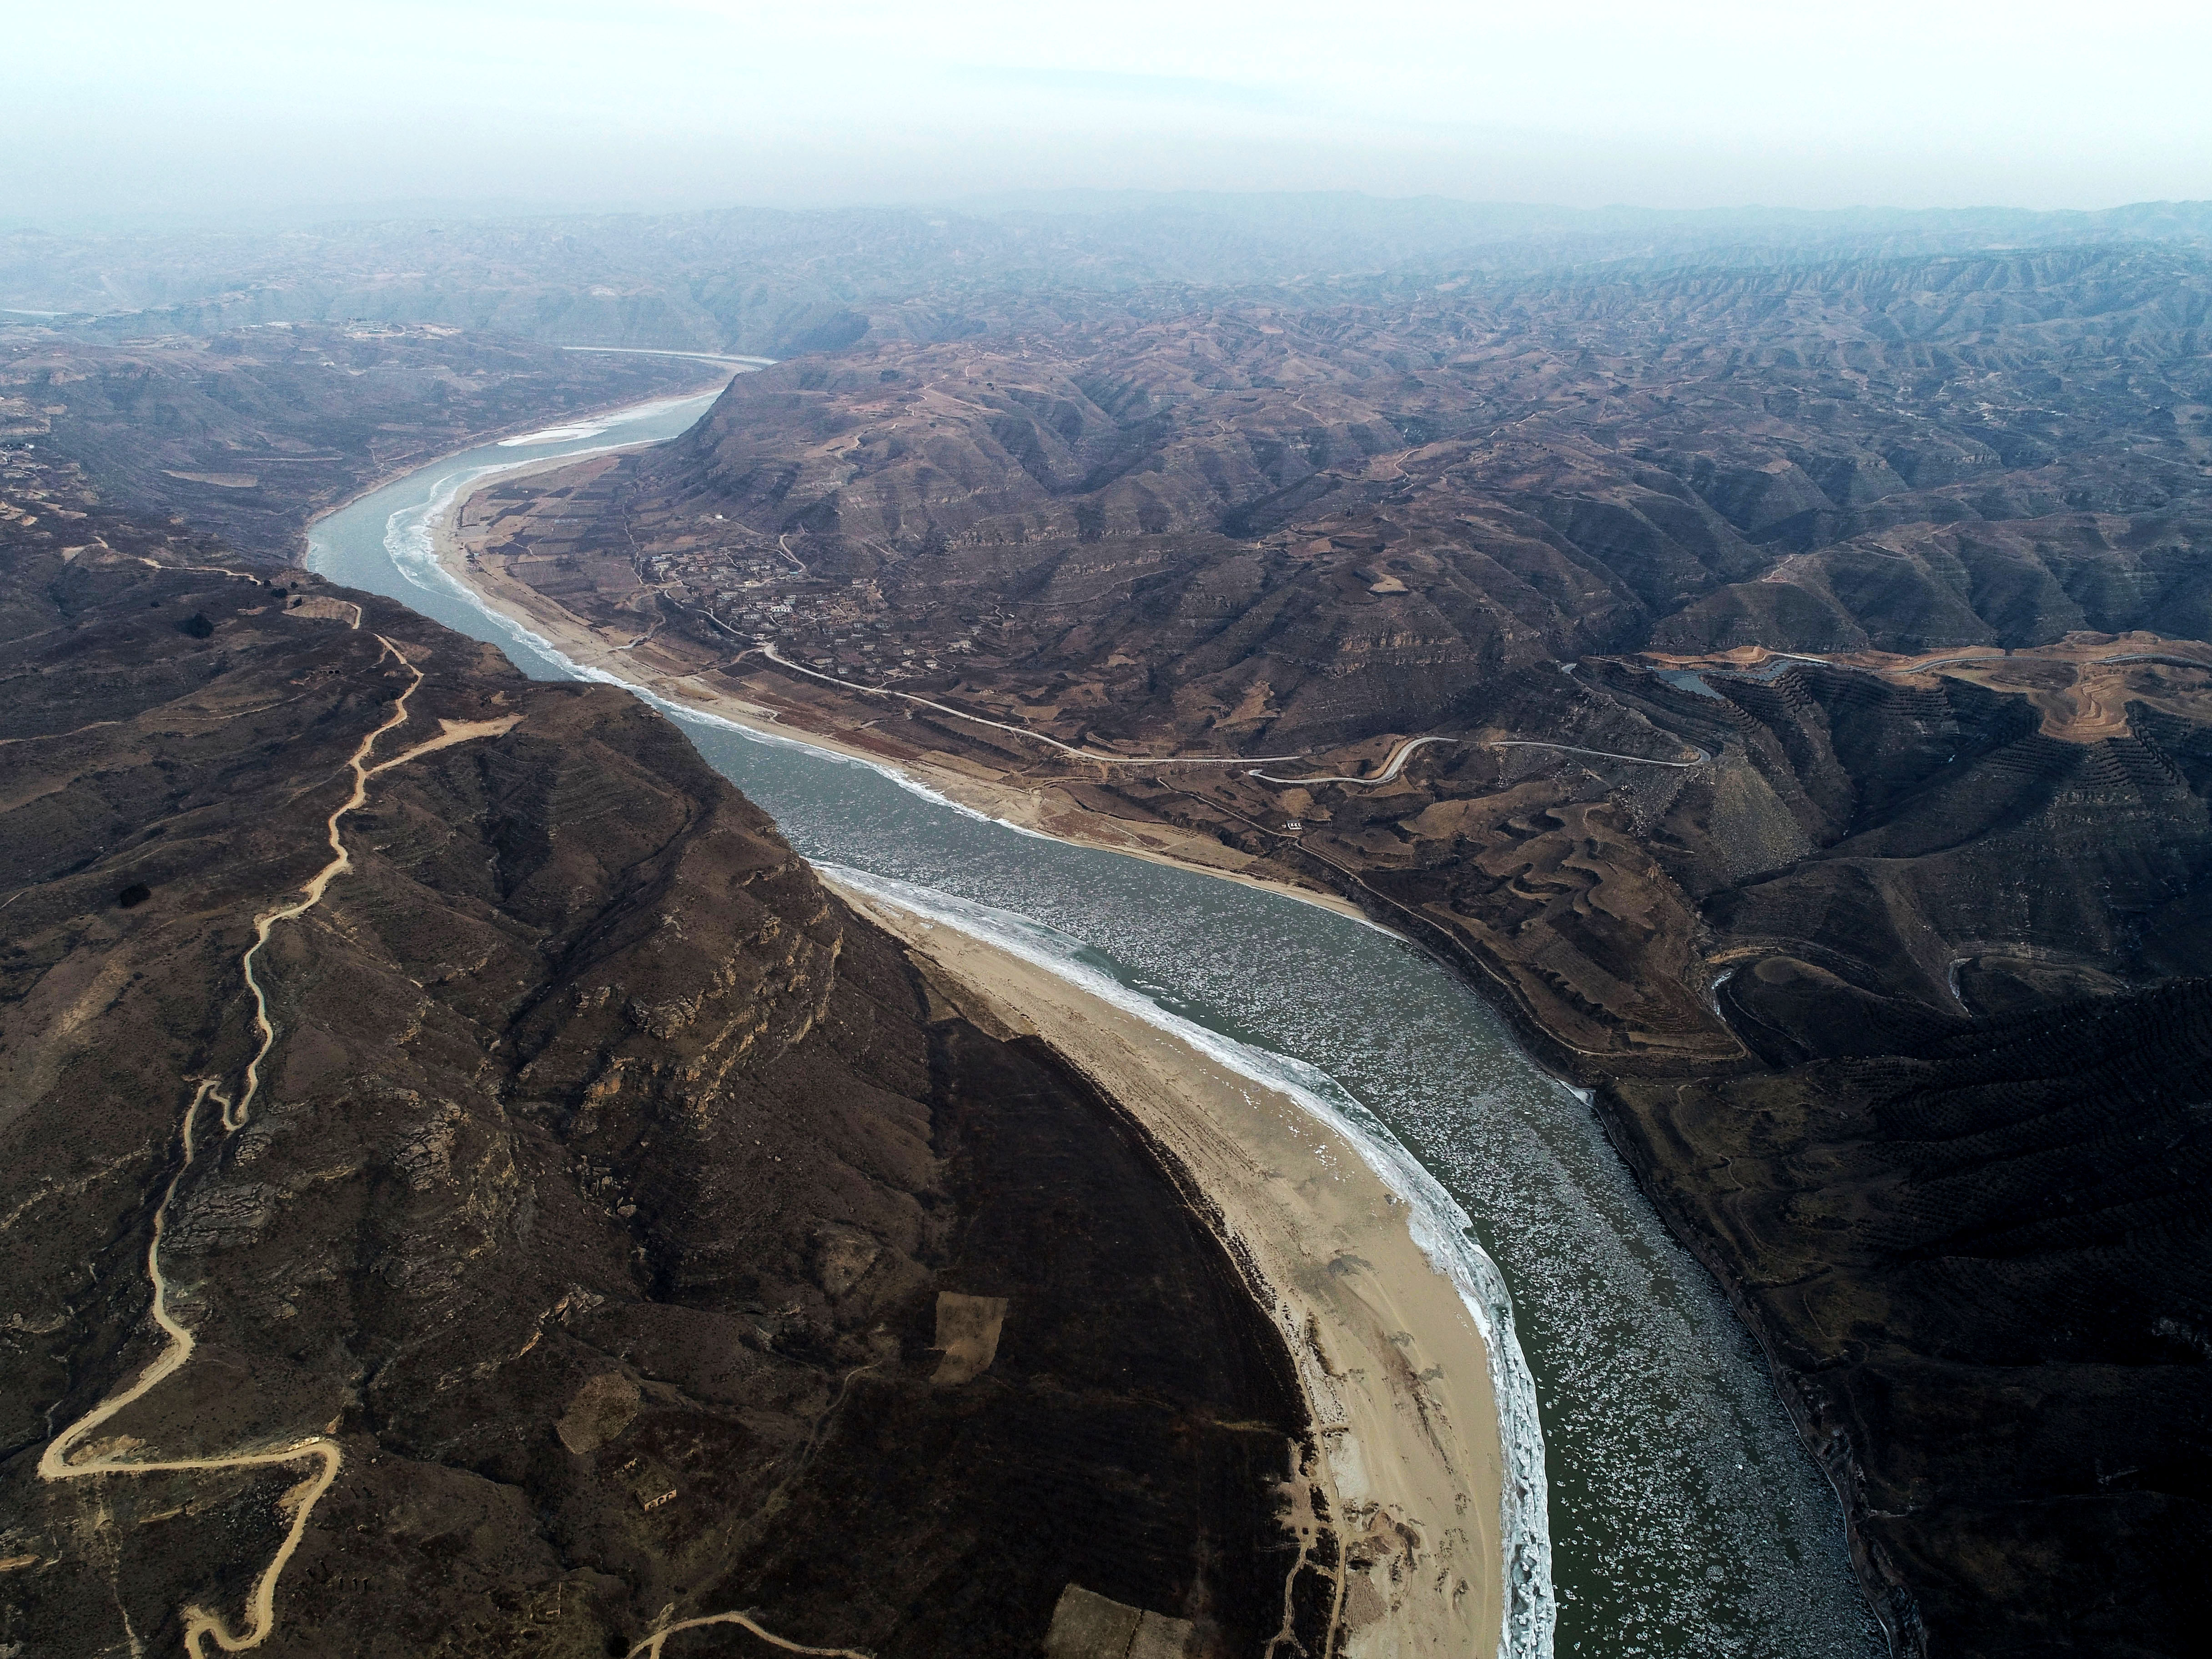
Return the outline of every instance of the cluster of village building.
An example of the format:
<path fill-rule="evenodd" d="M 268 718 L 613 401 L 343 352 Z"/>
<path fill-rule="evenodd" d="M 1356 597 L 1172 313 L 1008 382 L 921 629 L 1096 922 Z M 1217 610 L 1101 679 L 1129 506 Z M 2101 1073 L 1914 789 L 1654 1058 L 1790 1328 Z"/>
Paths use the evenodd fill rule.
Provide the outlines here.
<path fill-rule="evenodd" d="M 672 597 L 697 605 L 730 632 L 775 645 L 781 653 L 802 665 L 846 678 L 888 682 L 947 672 L 976 649 L 984 630 L 976 621 L 963 621 L 937 637 L 912 644 L 912 629 L 896 627 L 878 584 L 870 580 L 834 584 L 813 576 L 787 559 L 705 550 L 653 556 L 641 574 Z"/>

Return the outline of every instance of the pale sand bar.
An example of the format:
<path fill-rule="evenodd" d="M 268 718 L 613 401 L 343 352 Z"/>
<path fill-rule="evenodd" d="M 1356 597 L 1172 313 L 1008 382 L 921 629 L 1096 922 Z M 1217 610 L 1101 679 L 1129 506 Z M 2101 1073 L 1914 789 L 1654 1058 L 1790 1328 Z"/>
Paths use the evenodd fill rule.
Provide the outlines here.
<path fill-rule="evenodd" d="M 1427 1258 L 1408 1227 L 1412 1211 L 1364 1160 L 1346 1130 L 1290 1095 L 1268 1088 L 1134 1013 L 978 936 L 827 876 L 850 904 L 907 942 L 947 1000 L 991 1030 L 1039 1036 L 1128 1111 L 1218 1212 L 1208 1218 L 1241 1261 L 1292 1352 L 1323 1454 L 1306 1480 L 1321 1488 L 1350 1564 L 1337 1591 L 1351 1638 L 1338 1651 L 1362 1659 L 1387 1655 L 1492 1656 L 1499 1650 L 1504 1568 L 1500 1529 L 1504 1452 L 1485 1340 L 1454 1284 Z M 1309 1512 L 1292 1488 L 1292 1514 Z"/>

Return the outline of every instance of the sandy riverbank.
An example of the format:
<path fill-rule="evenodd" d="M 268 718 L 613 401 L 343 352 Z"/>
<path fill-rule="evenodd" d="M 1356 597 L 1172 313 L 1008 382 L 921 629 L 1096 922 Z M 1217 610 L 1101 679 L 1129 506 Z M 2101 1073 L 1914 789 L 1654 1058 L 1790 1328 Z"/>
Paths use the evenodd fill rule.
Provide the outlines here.
<path fill-rule="evenodd" d="M 460 493 L 431 527 L 434 552 L 444 568 L 489 608 L 523 623 L 575 663 L 652 691 L 667 700 L 745 727 L 899 772 L 940 796 L 981 814 L 1060 840 L 1195 870 L 1322 906 L 1363 921 L 1370 920 L 1358 906 L 1334 892 L 1248 873 L 1258 860 L 1202 834 L 1167 824 L 1134 824 L 1083 808 L 1051 787 L 1018 787 L 979 774 L 982 769 L 956 754 L 891 755 L 791 717 L 797 707 L 773 707 L 703 675 L 631 630 L 618 634 L 595 626 L 490 561 L 471 560 L 456 531 L 462 510 L 476 490 L 576 464 L 580 458 L 568 455 L 504 471 Z M 896 718 L 896 704 L 883 712 Z"/>
<path fill-rule="evenodd" d="M 1500 1502 L 1506 1460 L 1485 1338 L 1455 1286 L 1430 1260 L 1413 1236 L 1411 1209 L 1364 1160 L 1344 1127 L 1069 979 L 969 933 L 830 877 L 848 902 L 906 941 L 960 1011 L 989 1027 L 1040 1036 L 1129 1111 L 1218 1212 L 1211 1220 L 1245 1264 L 1294 1354 L 1323 1452 L 1308 1477 L 1325 1498 L 1348 1565 L 1340 1589 L 1348 1655 L 1488 1655 L 1498 1652 L 1505 1572 Z"/>

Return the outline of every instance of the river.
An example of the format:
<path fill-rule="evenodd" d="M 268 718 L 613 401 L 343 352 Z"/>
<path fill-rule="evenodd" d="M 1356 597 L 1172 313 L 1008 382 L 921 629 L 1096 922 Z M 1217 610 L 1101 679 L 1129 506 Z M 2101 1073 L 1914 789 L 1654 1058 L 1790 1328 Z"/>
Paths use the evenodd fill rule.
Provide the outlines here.
<path fill-rule="evenodd" d="M 1402 1146 L 1433 1178 L 1431 1212 L 1472 1222 L 1474 1262 L 1511 1292 L 1500 1334 L 1508 1375 L 1541 1420 L 1535 1497 L 1519 1514 L 1522 1575 L 1548 1570 L 1557 1606 L 1528 1608 L 1510 1656 L 1755 1656 L 1759 1659 L 1870 1659 L 1885 1650 L 1850 1574 L 1838 1501 L 1793 1431 L 1761 1357 L 1706 1273 L 1667 1233 L 1582 1100 L 1522 1054 L 1490 1006 L 1443 968 L 1393 934 L 1314 904 L 1199 873 L 1054 841 L 983 818 L 860 763 L 662 705 L 716 768 L 774 817 L 794 847 L 811 860 L 904 886 L 907 897 L 1106 976 L 1140 1012 L 1197 1028 L 1255 1071 L 1322 1097 L 1390 1151 Z M 310 534 L 309 566 L 333 580 L 389 596 L 466 635 L 496 644 L 536 679 L 589 678 L 520 626 L 489 612 L 435 564 L 426 526 L 463 489 L 494 471 L 613 446 L 673 437 L 704 413 L 712 396 L 660 401 L 453 455 L 386 484 L 321 520 Z"/>

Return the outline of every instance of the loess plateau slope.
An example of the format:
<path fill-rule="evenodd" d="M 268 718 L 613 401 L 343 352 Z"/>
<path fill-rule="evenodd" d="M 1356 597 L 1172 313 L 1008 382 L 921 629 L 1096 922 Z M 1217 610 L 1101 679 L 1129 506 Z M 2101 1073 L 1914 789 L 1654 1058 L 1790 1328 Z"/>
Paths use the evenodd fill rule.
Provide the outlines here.
<path fill-rule="evenodd" d="M 960 1016 L 893 939 L 851 913 L 668 723 L 613 690 L 527 683 L 494 653 L 373 598 L 246 564 L 48 482 L 0 524 L 0 1650 L 24 1655 L 204 1650 L 223 1629 L 275 1656 L 657 1654 L 672 1626 L 728 1612 L 800 1650 L 1031 1655 L 1063 1602 L 1206 1653 L 1260 1653 L 1289 1631 L 1316 1650 L 1330 1614 L 1325 1516 L 1293 1538 L 1284 1518 L 1313 1442 L 1284 1341 L 1142 1135 L 1048 1048 Z M 156 1383 L 81 1434 L 62 1432 L 146 1376 Z M 708 1640 L 769 1644 L 729 1626 L 667 1641 L 672 1655 Z"/>
<path fill-rule="evenodd" d="M 2185 1653 L 2201 1632 L 2202 1593 L 2179 1564 L 2212 1548 L 2212 1221 L 2205 976 L 2212 972 L 2212 268 L 2198 252 L 2140 245 L 1474 283 L 1356 303 L 1277 295 L 1144 307 L 1095 304 L 1061 321 L 929 343 L 876 336 L 741 380 L 684 439 L 480 493 L 456 526 L 455 568 L 587 658 L 909 765 L 964 799 L 1046 828 L 1340 893 L 1462 966 L 1552 1062 L 1593 1087 L 1617 1145 L 1767 1346 L 1791 1408 L 1843 1492 L 1864 1581 L 1902 1650 L 1936 1654 Z"/>

